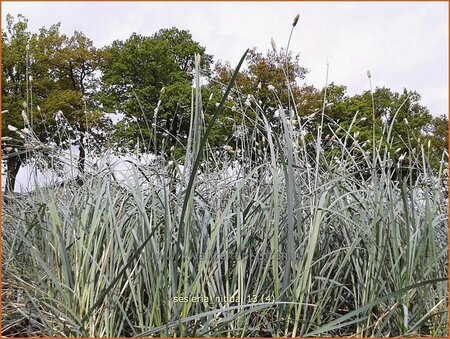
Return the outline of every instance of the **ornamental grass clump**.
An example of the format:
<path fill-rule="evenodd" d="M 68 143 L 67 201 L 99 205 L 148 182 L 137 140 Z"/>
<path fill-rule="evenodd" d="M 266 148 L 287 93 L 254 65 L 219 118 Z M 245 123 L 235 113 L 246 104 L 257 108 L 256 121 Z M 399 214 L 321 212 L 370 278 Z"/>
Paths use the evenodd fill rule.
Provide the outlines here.
<path fill-rule="evenodd" d="M 406 145 L 402 161 L 395 164 L 390 149 L 392 123 L 385 128 L 383 137 L 389 147 L 374 139 L 367 142 L 373 146 L 369 155 L 358 138 L 357 127 L 364 119 L 356 115 L 347 128 L 327 117 L 325 97 L 319 126 L 306 134 L 309 112 L 297 112 L 293 100 L 282 103 L 274 90 L 280 124 L 276 127 L 259 105 L 256 94 L 241 92 L 232 85 L 245 58 L 244 54 L 220 102 L 209 112 L 203 112 L 199 85 L 194 88 L 190 132 L 184 159 L 173 159 L 171 164 L 131 164 L 125 181 L 118 180 L 112 167 L 85 178 L 81 186 L 71 182 L 63 186 L 38 187 L 32 193 L 13 200 L 3 208 L 3 335 L 14 335 L 98 337 L 153 336 L 272 337 L 293 336 L 446 336 L 448 329 L 447 299 L 448 215 L 446 195 L 448 175 L 444 166 L 438 171 L 430 170 L 425 147 L 414 151 Z M 226 105 L 234 106 L 241 118 L 234 144 L 226 144 L 219 150 L 210 148 L 207 136 Z M 200 59 L 196 58 L 196 82 L 200 81 Z M 212 114 L 205 127 L 202 113 Z M 326 127 L 331 133 L 327 136 L 322 134 Z M 444 152 L 442 160 L 447 161 L 448 153 Z"/>

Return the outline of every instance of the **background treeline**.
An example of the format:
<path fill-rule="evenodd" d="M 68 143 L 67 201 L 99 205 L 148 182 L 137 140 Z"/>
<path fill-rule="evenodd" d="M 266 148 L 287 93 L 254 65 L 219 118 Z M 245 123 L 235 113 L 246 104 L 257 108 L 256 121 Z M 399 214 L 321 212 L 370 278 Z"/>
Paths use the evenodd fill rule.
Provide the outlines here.
<path fill-rule="evenodd" d="M 66 148 L 72 145 L 79 146 L 78 171 L 81 175 L 85 169 L 85 159 L 88 152 L 102 152 L 107 148 L 122 153 L 133 151 L 150 152 L 177 158 L 183 156 L 189 133 L 195 53 L 202 57 L 204 123 L 208 123 L 210 108 L 218 102 L 232 74 L 232 68 L 228 63 L 213 62 L 213 56 L 206 53 L 206 48 L 195 41 L 189 32 L 175 28 L 162 29 L 151 36 L 144 36 L 134 33 L 125 41 L 116 40 L 111 45 L 99 48 L 82 32 L 76 31 L 70 36 L 60 33 L 60 23 L 30 33 L 27 19 L 20 14 L 15 18 L 7 14 L 7 24 L 2 33 L 2 148 L 8 176 L 6 190 L 14 190 L 15 178 L 21 166 L 33 153 L 33 145 L 27 142 L 26 133 L 32 133 L 39 140 L 47 145 L 57 145 Z M 400 94 L 384 86 L 352 96 L 347 94 L 345 86 L 331 83 L 325 90 L 300 84 L 309 71 L 301 66 L 299 55 L 272 50 L 262 53 L 253 48 L 248 55 L 246 68 L 238 75 L 234 92 L 210 134 L 209 141 L 211 147 L 231 146 L 234 150 L 239 149 L 237 134 L 253 132 L 247 129 L 243 130 L 242 116 L 237 108 L 248 107 L 247 117 L 251 117 L 253 105 L 265 113 L 276 132 L 281 124 L 277 111 L 277 101 L 288 103 L 297 117 L 308 122 L 300 132 L 301 139 L 307 140 L 317 133 L 316 126 L 322 126 L 319 112 L 325 104 L 324 134 L 328 135 L 327 124 L 343 126 L 334 137 L 344 137 L 355 114 L 361 119 L 354 136 L 370 151 L 373 132 L 377 140 L 382 140 L 383 129 L 392 125 L 393 142 L 388 145 L 399 158 L 426 145 L 431 164 L 436 170 L 440 165 L 442 152 L 448 145 L 448 121 L 446 116 L 434 116 L 420 102 L 421 97 L 417 92 L 405 89 Z M 123 114 L 123 119 L 114 124 L 107 113 Z M 290 83 L 290 96 L 286 90 L 286 78 Z M 338 152 L 329 147 L 326 152 Z"/>

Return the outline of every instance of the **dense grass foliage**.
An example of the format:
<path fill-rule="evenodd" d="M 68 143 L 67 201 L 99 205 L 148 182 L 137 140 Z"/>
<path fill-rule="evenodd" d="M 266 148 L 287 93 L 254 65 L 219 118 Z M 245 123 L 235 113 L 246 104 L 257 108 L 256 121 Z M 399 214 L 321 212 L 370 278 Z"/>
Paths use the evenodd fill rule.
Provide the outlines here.
<path fill-rule="evenodd" d="M 85 337 L 168 336 L 446 336 L 448 329 L 447 298 L 448 230 L 447 189 L 448 172 L 444 164 L 437 172 L 430 169 L 426 145 L 420 149 L 406 149 L 402 159 L 394 163 L 392 154 L 373 140 L 369 153 L 352 129 L 360 120 L 356 115 L 343 136 L 318 134 L 305 139 L 304 127 L 309 117 L 302 118 L 285 103 L 279 102 L 280 127 L 277 133 L 259 108 L 258 99 L 234 89 L 233 96 L 243 98 L 236 107 L 242 122 L 233 144 L 220 149 L 210 149 L 206 138 L 231 91 L 231 83 L 205 129 L 199 85 L 193 98 L 191 132 L 184 160 L 134 164 L 126 181 L 117 180 L 117 173 L 106 168 L 86 176 L 81 186 L 75 182 L 38 188 L 25 196 L 6 196 L 3 211 L 3 335 L 81 336 Z M 320 124 L 342 135 L 342 126 L 327 117 L 324 105 Z M 385 126 L 383 145 L 390 142 L 392 126 Z M 445 151 L 441 163 L 446 164 L 448 155 Z"/>

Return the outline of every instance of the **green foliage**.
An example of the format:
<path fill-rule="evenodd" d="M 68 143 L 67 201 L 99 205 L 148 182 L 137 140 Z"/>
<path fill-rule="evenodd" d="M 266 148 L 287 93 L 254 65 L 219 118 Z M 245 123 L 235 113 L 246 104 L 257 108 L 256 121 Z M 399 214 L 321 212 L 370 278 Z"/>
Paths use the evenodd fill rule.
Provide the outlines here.
<path fill-rule="evenodd" d="M 171 52 L 175 62 L 179 68 L 189 79 L 193 79 L 194 63 L 194 55 L 198 54 L 202 56 L 200 63 L 203 76 L 210 76 L 210 66 L 212 63 L 212 56 L 205 53 L 206 49 L 193 40 L 192 36 L 188 31 L 179 29 L 175 27 L 168 29 L 162 29 L 155 33 L 153 37 L 156 40 L 167 42 L 167 45 Z"/>
<path fill-rule="evenodd" d="M 2 136 L 14 136 L 7 128 L 8 124 L 20 128 L 26 127 L 21 115 L 21 110 L 26 110 L 27 100 L 26 74 L 27 68 L 26 64 L 27 46 L 32 35 L 28 30 L 28 20 L 24 17 L 19 15 L 16 23 L 12 16 L 8 14 L 6 30 L 2 31 L 2 110 L 8 110 L 8 113 L 2 116 Z"/>
<path fill-rule="evenodd" d="M 100 55 L 97 49 L 93 46 L 93 42 L 82 33 L 75 31 L 73 35 L 69 37 L 59 32 L 59 25 L 53 25 L 48 29 L 44 28 L 40 29 L 39 34 L 35 35 L 35 42 L 33 49 L 34 71 L 36 75 L 33 85 L 35 86 L 34 96 L 41 109 L 34 112 L 37 123 L 36 129 L 40 132 L 41 138 L 54 141 L 52 136 L 57 128 L 55 122 L 55 113 L 62 110 L 66 123 L 77 133 L 90 132 L 93 127 L 99 128 L 105 124 L 96 101 L 97 81 L 95 73 L 99 70 Z M 55 142 L 68 141 L 59 139 Z"/>
<path fill-rule="evenodd" d="M 97 87 L 97 74 L 100 56 L 92 41 L 82 33 L 76 31 L 70 37 L 60 33 L 60 24 L 53 25 L 48 28 L 42 27 L 37 34 L 28 31 L 27 19 L 20 15 L 15 19 L 8 14 L 6 30 L 2 31 L 2 53 L 3 57 L 2 84 L 2 109 L 8 110 L 8 114 L 3 116 L 2 136 L 10 136 L 7 125 L 30 128 L 41 141 L 49 142 L 66 147 L 75 141 L 80 150 L 79 163 L 80 174 L 84 171 L 84 160 L 88 143 L 91 149 L 100 149 L 104 136 L 96 131 L 106 126 L 107 122 L 95 98 Z M 33 156 L 32 149 L 25 149 L 23 156 Z M 64 124 L 57 116 L 64 116 Z M 10 146 L 4 142 L 4 148 Z M 26 148 L 26 143 L 19 147 Z M 16 159 L 16 164 L 23 160 Z M 8 166 L 7 172 L 11 173 Z"/>
<path fill-rule="evenodd" d="M 430 163 L 436 171 L 439 167 L 439 162 L 443 153 L 447 149 L 448 134 L 446 130 L 448 122 L 444 117 L 438 118 L 433 118 L 428 109 L 420 103 L 421 96 L 416 92 L 405 90 L 401 93 L 393 92 L 391 89 L 384 87 L 350 96 L 346 92 L 346 87 L 333 84 L 327 86 L 324 114 L 324 136 L 345 139 L 349 147 L 355 142 L 363 146 L 365 151 L 372 152 L 372 145 L 373 131 L 375 131 L 375 143 L 379 149 L 388 149 L 393 155 L 393 160 L 397 161 L 400 157 L 427 146 L 428 139 L 433 147 L 430 151 Z M 308 131 L 307 140 L 311 140 L 317 133 L 317 126 L 321 126 L 321 111 L 325 90 L 319 91 L 306 88 L 308 91 L 305 100 L 301 96 L 298 101 L 302 104 L 301 111 L 309 110 L 312 114 L 304 122 L 303 127 Z M 331 150 L 327 148 L 330 154 L 336 155 L 336 150 Z"/>
<path fill-rule="evenodd" d="M 130 146 L 135 147 L 139 142 L 142 150 L 147 149 L 156 152 L 167 152 L 169 148 L 181 140 L 183 144 L 188 133 L 190 112 L 191 89 L 194 55 L 196 53 L 202 55 L 202 67 L 204 74 L 208 74 L 212 57 L 205 54 L 205 49 L 193 40 L 189 32 L 172 28 L 161 30 L 151 37 L 145 37 L 134 33 L 127 41 L 114 41 L 111 46 L 104 48 L 102 52 L 102 93 L 101 100 L 107 110 L 124 113 L 128 118 L 128 123 L 119 125 L 115 134 L 116 140 L 131 137 Z M 142 132 L 146 129 L 153 133 Z M 153 124 L 153 128 L 148 128 Z"/>
<path fill-rule="evenodd" d="M 264 55 L 253 49 L 249 52 L 247 59 L 247 68 L 238 75 L 236 82 L 238 92 L 244 98 L 249 94 L 253 94 L 263 112 L 271 116 L 278 107 L 279 102 L 273 92 L 277 92 L 279 100 L 285 104 L 288 103 L 290 97 L 299 97 L 300 89 L 298 85 L 298 80 L 303 80 L 307 72 L 305 68 L 301 67 L 299 61 L 299 55 L 294 56 L 289 52 L 286 57 L 286 52 L 283 50 L 279 53 L 273 50 L 269 51 Z M 215 67 L 215 74 L 213 78 L 215 84 L 219 84 L 223 87 L 229 80 L 231 76 L 231 65 L 218 62 Z M 287 89 L 288 84 L 291 94 Z M 272 85 L 274 90 L 270 89 Z"/>
<path fill-rule="evenodd" d="M 436 170 L 440 168 L 446 164 L 444 151 L 448 154 L 449 145 L 448 136 L 449 122 L 446 116 L 443 115 L 438 117 L 433 117 L 421 130 L 422 132 L 420 137 L 422 141 L 417 143 L 419 147 L 423 146 L 426 150 L 429 156 L 430 160 L 430 164 L 432 169 Z"/>
<path fill-rule="evenodd" d="M 24 138 L 18 138 L 14 131 L 10 130 L 10 125 L 16 128 L 22 128 L 29 127 L 30 108 L 29 87 L 27 80 L 29 76 L 29 54 L 31 34 L 27 31 L 28 23 L 26 18 L 19 14 L 16 23 L 11 15 L 7 15 L 6 19 L 7 23 L 6 30 L 2 31 L 2 111 L 8 112 L 2 115 L 2 159 L 6 159 L 6 180 L 5 191 L 13 191 L 14 189 L 16 176 L 23 162 L 28 158 L 29 154 L 25 149 L 25 142 Z"/>

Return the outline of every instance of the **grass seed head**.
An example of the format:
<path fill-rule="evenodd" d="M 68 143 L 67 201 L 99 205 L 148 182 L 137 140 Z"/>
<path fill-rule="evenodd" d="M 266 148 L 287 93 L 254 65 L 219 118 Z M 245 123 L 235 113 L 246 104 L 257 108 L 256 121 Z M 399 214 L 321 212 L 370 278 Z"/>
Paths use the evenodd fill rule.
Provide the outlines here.
<path fill-rule="evenodd" d="M 27 135 L 31 135 L 31 131 L 27 128 L 23 128 L 22 130 L 21 128 L 21 132 Z"/>
<path fill-rule="evenodd" d="M 29 125 L 29 121 L 27 115 L 23 109 L 21 113 L 21 114 L 25 125 Z"/>
<path fill-rule="evenodd" d="M 297 14 L 294 19 L 292 26 L 295 27 L 297 25 L 299 18 L 299 14 Z"/>
<path fill-rule="evenodd" d="M 14 127 L 16 126 L 8 125 L 8 130 L 15 132 L 18 131 L 18 128 Z"/>

